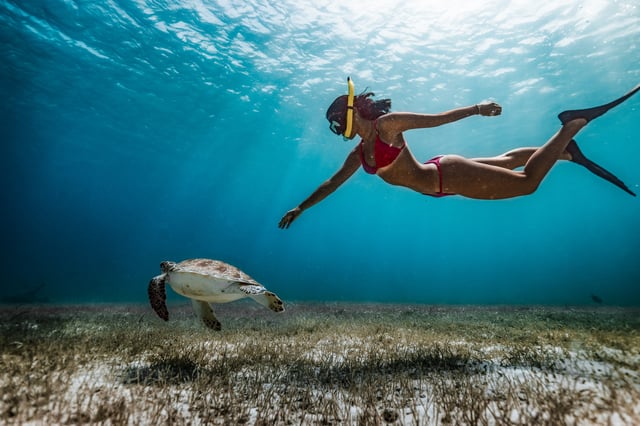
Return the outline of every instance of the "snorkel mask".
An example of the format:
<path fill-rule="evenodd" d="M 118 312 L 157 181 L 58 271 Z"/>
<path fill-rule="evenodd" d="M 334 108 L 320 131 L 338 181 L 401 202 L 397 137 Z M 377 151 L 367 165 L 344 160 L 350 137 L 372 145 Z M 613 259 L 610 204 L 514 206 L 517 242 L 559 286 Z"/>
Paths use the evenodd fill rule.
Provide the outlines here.
<path fill-rule="evenodd" d="M 331 122 L 329 127 L 332 132 L 337 135 L 342 135 L 344 140 L 348 140 L 351 136 L 353 125 L 354 103 L 354 85 L 349 76 L 347 79 L 348 86 L 348 90 L 346 110 L 346 115 L 342 111 L 342 107 L 339 111 L 334 111 L 334 107 L 338 100 L 334 101 L 327 114 L 327 119 Z"/>

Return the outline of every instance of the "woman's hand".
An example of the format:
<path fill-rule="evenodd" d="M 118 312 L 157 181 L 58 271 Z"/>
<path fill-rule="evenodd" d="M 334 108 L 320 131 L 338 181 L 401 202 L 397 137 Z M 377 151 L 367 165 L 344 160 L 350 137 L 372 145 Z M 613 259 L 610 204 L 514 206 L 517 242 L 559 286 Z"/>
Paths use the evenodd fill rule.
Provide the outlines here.
<path fill-rule="evenodd" d="M 496 116 L 501 114 L 502 108 L 499 104 L 495 103 L 491 102 L 493 103 L 488 103 L 478 104 L 476 105 L 478 109 L 478 113 L 483 116 Z"/>
<path fill-rule="evenodd" d="M 302 209 L 299 207 L 297 207 L 293 209 L 288 211 L 282 218 L 279 223 L 279 228 L 284 229 L 285 229 L 289 228 L 290 224 L 302 213 Z"/>

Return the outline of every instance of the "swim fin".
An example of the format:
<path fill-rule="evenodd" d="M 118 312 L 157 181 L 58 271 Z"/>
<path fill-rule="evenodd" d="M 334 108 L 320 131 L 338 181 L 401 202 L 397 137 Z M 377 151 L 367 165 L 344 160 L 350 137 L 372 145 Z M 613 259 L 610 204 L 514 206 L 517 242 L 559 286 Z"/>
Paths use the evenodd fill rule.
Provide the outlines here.
<path fill-rule="evenodd" d="M 596 175 L 612 183 L 631 195 L 636 197 L 636 194 L 629 189 L 623 182 L 610 172 L 585 157 L 573 138 L 566 147 L 566 151 L 570 154 L 572 158 L 570 161 L 574 162 L 583 166 Z"/>
<path fill-rule="evenodd" d="M 625 101 L 637 92 L 640 91 L 640 84 L 629 92 L 621 97 L 607 104 L 590 108 L 578 110 L 568 110 L 560 113 L 558 116 L 563 125 L 574 119 L 581 118 L 586 119 L 588 122 L 604 114 L 611 109 Z"/>

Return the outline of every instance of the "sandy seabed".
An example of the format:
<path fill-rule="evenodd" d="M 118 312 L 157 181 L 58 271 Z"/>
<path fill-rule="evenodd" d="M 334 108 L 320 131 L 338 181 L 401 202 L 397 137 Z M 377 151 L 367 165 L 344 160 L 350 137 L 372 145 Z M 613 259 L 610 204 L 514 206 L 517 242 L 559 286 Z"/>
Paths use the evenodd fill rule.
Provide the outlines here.
<path fill-rule="evenodd" d="M 214 307 L 224 329 L 218 333 L 203 327 L 186 304 L 170 306 L 170 322 L 162 322 L 147 305 L 0 306 L 0 424 L 186 424 L 311 425 L 552 424 L 565 425 L 612 424 L 617 425 L 640 424 L 640 308 L 505 306 L 440 306 L 393 304 L 288 303 L 286 312 L 278 315 L 256 304 L 242 301 Z"/>

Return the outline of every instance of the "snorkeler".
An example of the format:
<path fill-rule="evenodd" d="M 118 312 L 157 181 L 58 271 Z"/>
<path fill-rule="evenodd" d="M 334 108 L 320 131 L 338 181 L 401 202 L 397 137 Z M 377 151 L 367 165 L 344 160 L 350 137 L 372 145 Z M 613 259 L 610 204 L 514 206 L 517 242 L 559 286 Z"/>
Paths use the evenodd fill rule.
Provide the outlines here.
<path fill-rule="evenodd" d="M 561 159 L 573 161 L 635 196 L 624 183 L 608 171 L 587 159 L 577 146 L 574 137 L 588 123 L 624 101 L 640 90 L 640 84 L 622 97 L 608 104 L 588 109 L 563 111 L 559 116 L 563 127 L 542 146 L 537 148 L 517 148 L 496 157 L 467 159 L 461 156 L 448 154 L 436 157 L 422 164 L 417 161 L 406 144 L 403 135 L 406 130 L 434 127 L 454 122 L 473 115 L 496 116 L 501 114 L 502 108 L 496 103 L 486 103 L 460 108 L 437 114 L 401 113 L 390 113 L 391 99 L 373 100 L 374 93 L 368 92 L 355 96 L 353 82 L 348 78 L 348 94 L 336 98 L 327 111 L 326 116 L 332 132 L 350 141 L 358 134 L 362 139 L 349 154 L 341 168 L 330 178 L 319 186 L 307 199 L 284 215 L 278 224 L 280 228 L 287 228 L 305 210 L 318 203 L 332 193 L 356 172 L 361 165 L 368 174 L 376 174 L 388 183 L 409 188 L 423 194 L 435 197 L 458 195 L 470 198 L 490 200 L 510 198 L 534 193 L 555 162 Z M 513 170 L 523 166 L 521 171 Z"/>

